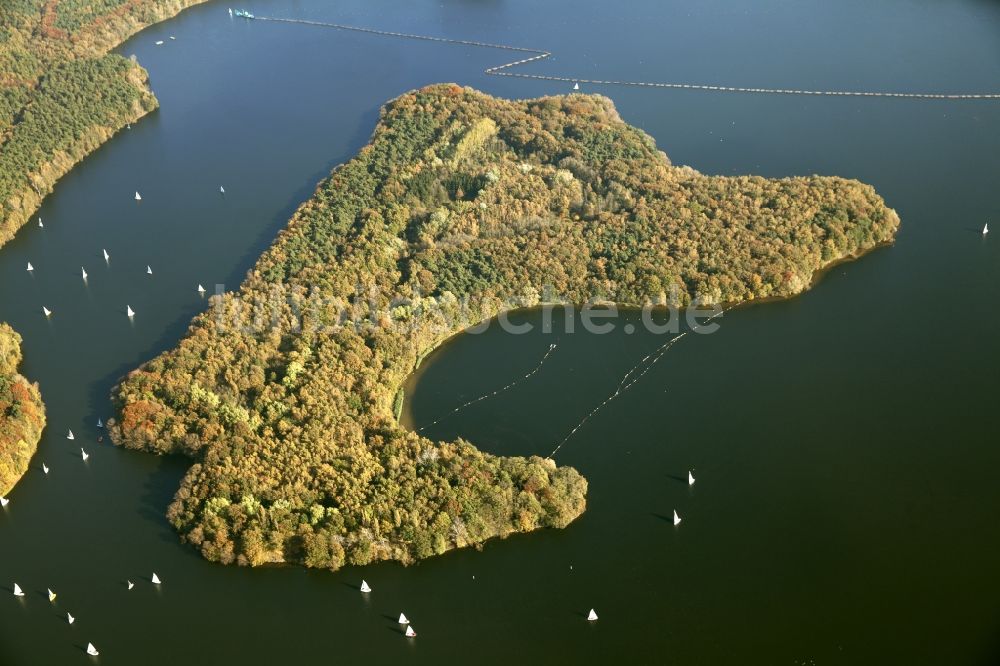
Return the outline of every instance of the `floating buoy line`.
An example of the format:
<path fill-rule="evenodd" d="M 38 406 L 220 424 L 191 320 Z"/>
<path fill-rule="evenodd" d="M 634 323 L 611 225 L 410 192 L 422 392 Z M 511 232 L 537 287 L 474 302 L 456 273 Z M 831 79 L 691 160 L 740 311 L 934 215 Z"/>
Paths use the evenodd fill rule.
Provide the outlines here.
<path fill-rule="evenodd" d="M 594 416 L 610 403 L 626 392 L 646 375 L 672 347 L 690 333 L 702 327 L 709 322 L 725 314 L 726 310 L 722 310 L 706 320 L 705 324 L 694 327 L 689 331 L 676 335 L 648 354 L 626 372 L 614 393 L 600 403 L 589 412 L 583 418 L 552 451 L 546 459 L 553 459 L 556 453 Z"/>
<path fill-rule="evenodd" d="M 922 92 L 856 91 L 836 91 L 730 86 L 682 83 L 595 79 L 526 73 L 510 70 L 550 58 L 553 54 L 547 50 L 483 42 L 374 29 L 343 24 L 290 18 L 263 17 L 244 13 L 241 17 L 255 20 L 316 26 L 396 38 L 426 41 L 528 54 L 528 57 L 485 69 L 487 75 L 558 82 L 573 84 L 573 90 L 579 90 L 579 84 L 606 86 L 621 86 L 753 94 L 895 98 L 934 100 L 1000 100 L 1000 93 L 944 93 Z"/>
<path fill-rule="evenodd" d="M 548 358 L 557 347 L 557 343 L 551 343 L 548 348 L 538 363 L 531 371 L 509 383 L 501 388 L 484 394 L 474 399 L 468 401 L 454 408 L 434 421 L 416 430 L 419 433 L 439 423 L 448 417 L 465 409 L 477 403 L 505 392 L 522 382 L 529 379 L 537 373 Z"/>

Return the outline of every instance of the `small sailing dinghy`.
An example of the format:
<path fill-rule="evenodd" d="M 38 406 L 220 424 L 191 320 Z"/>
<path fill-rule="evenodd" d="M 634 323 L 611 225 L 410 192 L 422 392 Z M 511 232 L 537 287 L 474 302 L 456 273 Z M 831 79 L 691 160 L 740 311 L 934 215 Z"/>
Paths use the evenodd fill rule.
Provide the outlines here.
<path fill-rule="evenodd" d="M 73 434 L 72 430 L 68 430 L 68 433 L 66 437 L 69 440 L 74 440 L 75 438 L 74 434 Z"/>
<path fill-rule="evenodd" d="M 103 423 L 101 419 L 99 418 L 96 425 L 99 428 L 103 428 Z"/>
<path fill-rule="evenodd" d="M 88 275 L 84 267 L 81 267 L 81 272 L 82 278 L 83 280 L 87 280 Z"/>
<path fill-rule="evenodd" d="M 129 318 L 133 318 L 135 314 L 135 313 L 128 304 L 127 306 L 127 315 Z"/>
<path fill-rule="evenodd" d="M 47 588 L 47 595 L 50 602 L 54 602 L 57 596 L 52 590 Z"/>
<path fill-rule="evenodd" d="M 72 625 L 75 621 L 75 617 L 71 615 L 71 614 L 67 612 L 67 618 L 68 624 Z"/>
<path fill-rule="evenodd" d="M 154 44 L 158 46 L 163 44 L 164 43 L 163 40 L 159 40 L 155 42 L 156 43 Z"/>
<path fill-rule="evenodd" d="M 576 91 L 580 90 L 580 87 L 578 82 L 576 83 L 574 83 L 573 90 Z"/>
<path fill-rule="evenodd" d="M 132 581 L 128 580 L 127 581 L 127 588 L 128 590 L 132 590 L 134 588 L 134 584 Z"/>
<path fill-rule="evenodd" d="M 417 636 L 417 634 L 413 628 L 413 627 L 408 625 L 405 632 L 405 636 L 409 638 L 412 638 Z"/>
<path fill-rule="evenodd" d="M 105 249 L 102 250 L 105 262 L 109 261 L 110 257 L 109 252 Z"/>
<path fill-rule="evenodd" d="M 695 483 L 695 479 L 691 471 L 689 471 L 688 474 L 688 480 L 689 486 L 693 486 Z"/>
<path fill-rule="evenodd" d="M 139 192 L 137 190 L 135 193 L 134 199 L 137 201 L 141 201 L 143 199 L 142 198 Z"/>
<path fill-rule="evenodd" d="M 146 273 L 149 275 L 152 275 L 153 273 L 151 268 L 148 264 Z"/>
<path fill-rule="evenodd" d="M 588 622 L 589 621 L 594 621 L 598 620 L 598 615 L 597 615 L 595 610 L 591 609 L 587 617 Z"/>
<path fill-rule="evenodd" d="M 197 290 L 199 294 L 204 294 L 206 290 L 205 289 L 201 284 L 199 284 Z"/>
<path fill-rule="evenodd" d="M 409 620 L 408 619 L 405 615 L 404 613 L 400 613 L 398 621 L 399 624 L 409 624 Z"/>
<path fill-rule="evenodd" d="M 89 456 L 89 455 L 82 447 L 81 450 L 81 456 L 83 461 L 84 461 L 88 460 Z"/>
<path fill-rule="evenodd" d="M 48 474 L 49 472 L 49 468 L 44 462 L 42 465 L 42 469 L 44 474 Z"/>
<path fill-rule="evenodd" d="M 368 583 L 364 580 L 363 579 L 360 587 L 360 591 L 363 593 L 370 593 L 372 590 Z"/>
<path fill-rule="evenodd" d="M 176 40 L 176 37 L 172 35 L 168 38 L 171 40 Z"/>
<path fill-rule="evenodd" d="M 14 583 L 13 588 L 13 592 L 14 596 L 22 597 L 25 596 L 23 591 L 17 583 Z"/>
<path fill-rule="evenodd" d="M 157 585 L 161 584 L 161 581 L 155 572 L 152 574 L 151 581 L 152 583 Z"/>
<path fill-rule="evenodd" d="M 682 520 L 679 516 L 676 510 L 674 510 L 673 513 L 673 524 L 674 526 L 678 526 L 682 521 Z"/>
<path fill-rule="evenodd" d="M 30 261 L 28 263 L 27 261 L 27 266 L 26 270 L 29 272 L 33 272 L 33 267 Z"/>
<path fill-rule="evenodd" d="M 8 498 L 4 497 L 0 497 L 0 507 L 5 507 L 9 504 L 10 500 Z"/>
<path fill-rule="evenodd" d="M 220 186 L 219 190 L 220 192 L 220 194 L 225 194 L 225 190 L 223 186 Z"/>
<path fill-rule="evenodd" d="M 48 307 L 43 306 L 42 310 L 45 317 L 49 317 L 51 315 L 52 311 L 47 308 Z"/>
<path fill-rule="evenodd" d="M 99 656 L 99 652 L 92 643 L 87 643 L 86 653 L 91 656 Z"/>
<path fill-rule="evenodd" d="M 41 217 L 39 217 L 38 220 L 38 225 L 40 228 L 44 228 L 44 225 Z"/>

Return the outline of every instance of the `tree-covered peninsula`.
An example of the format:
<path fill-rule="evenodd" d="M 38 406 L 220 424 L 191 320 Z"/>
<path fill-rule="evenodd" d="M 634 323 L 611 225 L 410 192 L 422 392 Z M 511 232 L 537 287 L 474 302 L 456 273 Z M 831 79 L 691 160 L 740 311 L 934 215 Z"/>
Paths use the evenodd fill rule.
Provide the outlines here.
<path fill-rule="evenodd" d="M 205 0 L 3 0 L 0 4 L 0 246 L 10 239 L 32 214 L 59 178 L 116 132 L 155 108 L 158 103 L 147 85 L 147 72 L 135 62 L 108 52 L 137 31 Z"/>
<path fill-rule="evenodd" d="M 239 291 L 214 297 L 211 310 L 196 318 L 180 344 L 127 375 L 113 391 L 119 417 L 111 429 L 114 441 L 129 448 L 190 456 L 194 461 L 167 512 L 170 523 L 209 560 L 254 565 L 282 561 L 329 568 L 389 559 L 408 561 L 538 527 L 564 527 L 584 511 L 587 482 L 577 471 L 538 457 L 502 457 L 484 453 L 465 440 L 433 441 L 398 425 L 392 409 L 399 386 L 427 352 L 461 329 L 510 308 L 537 304 L 545 288 L 573 303 L 599 299 L 639 305 L 668 293 L 684 304 L 698 298 L 713 304 L 792 296 L 808 288 L 816 271 L 891 240 L 900 222 L 869 185 L 827 176 L 779 179 L 705 176 L 690 168 L 673 166 L 648 135 L 622 122 L 608 98 L 579 95 L 509 102 L 453 85 L 438 85 L 403 95 L 386 106 L 369 144 L 321 184 L 250 272 Z"/>
<path fill-rule="evenodd" d="M 21 337 L 5 323 L 0 323 L 0 496 L 6 495 L 26 471 L 46 423 L 44 408 L 37 385 L 33 385 L 17 372 L 21 359 Z"/>

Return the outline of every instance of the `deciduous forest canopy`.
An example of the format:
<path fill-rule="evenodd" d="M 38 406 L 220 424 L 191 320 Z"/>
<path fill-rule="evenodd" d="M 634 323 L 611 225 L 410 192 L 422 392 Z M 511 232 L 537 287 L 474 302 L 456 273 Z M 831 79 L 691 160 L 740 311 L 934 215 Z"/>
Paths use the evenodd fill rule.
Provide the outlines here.
<path fill-rule="evenodd" d="M 194 461 L 168 511 L 169 521 L 207 558 L 227 563 L 291 562 L 331 568 L 388 559 L 406 562 L 510 533 L 567 525 L 585 509 L 586 481 L 577 471 L 543 459 L 493 456 L 464 441 L 432 441 L 397 425 L 392 409 L 399 386 L 428 351 L 465 326 L 512 307 L 537 305 L 544 286 L 576 304 L 597 298 L 638 305 L 674 292 L 679 302 L 737 303 L 764 297 L 788 297 L 807 289 L 816 270 L 891 240 L 900 221 L 869 185 L 835 177 L 715 177 L 672 165 L 647 134 L 622 122 L 608 98 L 581 95 L 509 102 L 453 85 L 438 85 L 403 95 L 386 106 L 370 143 L 320 185 L 249 273 L 239 291 L 215 297 L 210 311 L 196 318 L 180 344 L 127 376 L 113 391 L 120 417 L 111 430 L 116 442 L 131 448 L 190 456 Z M 467 298 L 473 315 L 465 322 L 460 313 Z"/>
<path fill-rule="evenodd" d="M 136 62 L 107 52 L 143 27 L 165 19 L 202 0 L 3 0 L 0 4 L 0 245 L 11 239 L 62 175 L 119 130 L 155 108 L 157 103 L 147 85 L 147 74 Z"/>
<path fill-rule="evenodd" d="M 6 324 L 0 322 L 0 495 L 6 495 L 27 470 L 45 425 L 44 409 L 37 386 L 32 384 L 16 372 L 21 360 L 21 337 Z"/>

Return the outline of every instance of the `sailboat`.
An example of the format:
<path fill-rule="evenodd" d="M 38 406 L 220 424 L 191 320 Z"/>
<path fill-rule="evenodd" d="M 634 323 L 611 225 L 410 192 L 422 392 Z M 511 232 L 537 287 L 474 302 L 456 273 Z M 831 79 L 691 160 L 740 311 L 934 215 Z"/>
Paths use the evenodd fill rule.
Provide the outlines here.
<path fill-rule="evenodd" d="M 233 12 L 232 8 L 229 8 L 229 16 L 232 17 L 233 17 Z"/>
<path fill-rule="evenodd" d="M 57 595 L 52 590 L 47 588 L 47 593 L 49 601 L 52 602 L 56 599 Z"/>
<path fill-rule="evenodd" d="M 13 592 L 14 596 L 22 597 L 24 596 L 24 592 L 23 591 L 17 583 L 16 582 L 13 586 Z"/>
<path fill-rule="evenodd" d="M 674 510 L 673 513 L 673 524 L 674 526 L 678 526 L 682 521 L 682 520 L 679 516 L 676 510 Z"/>
<path fill-rule="evenodd" d="M 75 438 L 73 433 L 72 430 L 68 430 L 68 433 L 66 437 L 69 440 L 74 440 Z"/>
<path fill-rule="evenodd" d="M 40 228 L 44 228 L 44 225 L 41 217 L 39 217 L 38 220 L 38 225 Z"/>
<path fill-rule="evenodd" d="M 576 83 L 574 83 L 573 90 L 576 91 L 580 90 L 580 87 L 578 82 Z"/>
<path fill-rule="evenodd" d="M 42 469 L 44 474 L 48 474 L 49 472 L 49 468 L 44 462 L 42 465 Z"/>
<path fill-rule="evenodd" d="M 989 232 L 989 230 L 988 223 L 987 223 L 984 225 L 983 232 L 982 232 L 984 236 L 988 234 Z"/>
<path fill-rule="evenodd" d="M 49 317 L 51 315 L 52 311 L 47 308 L 48 307 L 43 306 L 42 310 L 45 317 Z"/>
<path fill-rule="evenodd" d="M 362 583 L 360 587 L 360 591 L 364 593 L 368 593 L 372 591 L 371 587 L 368 584 L 365 580 L 362 580 Z"/>
<path fill-rule="evenodd" d="M 103 423 L 101 419 L 100 418 L 97 420 L 97 424 L 96 424 L 98 428 L 103 428 Z"/>
<path fill-rule="evenodd" d="M 163 40 L 159 40 L 155 42 L 156 43 L 154 44 L 158 46 L 163 44 L 164 43 Z"/>
<path fill-rule="evenodd" d="M 168 38 L 171 40 L 176 40 L 176 37 L 172 35 Z"/>
<path fill-rule="evenodd" d="M 72 625 L 75 621 L 75 617 L 71 615 L 71 614 L 67 612 L 67 618 L 68 624 Z"/>
<path fill-rule="evenodd" d="M 0 507 L 5 507 L 9 504 L 10 500 L 8 498 L 4 497 L 0 497 Z"/>
<path fill-rule="evenodd" d="M 25 269 L 29 272 L 31 272 L 34 270 L 32 265 L 30 261 L 27 264 L 27 268 Z"/>
<path fill-rule="evenodd" d="M 93 644 L 88 642 L 86 650 L 86 653 L 91 656 L 99 656 L 99 651 L 95 648 Z"/>
<path fill-rule="evenodd" d="M 595 610 L 591 609 L 587 617 L 588 622 L 589 621 L 594 621 L 598 620 L 598 615 L 597 615 Z"/>
<path fill-rule="evenodd" d="M 155 572 L 154 571 L 151 578 L 151 582 L 154 584 L 161 584 L 161 581 Z"/>
<path fill-rule="evenodd" d="M 405 637 L 412 638 L 417 636 L 417 634 L 413 628 L 412 626 L 407 626 L 405 633 Z"/>
<path fill-rule="evenodd" d="M 693 486 L 695 483 L 695 479 L 691 471 L 689 471 L 688 474 L 688 480 L 689 486 Z"/>
<path fill-rule="evenodd" d="M 127 588 L 128 590 L 132 590 L 134 588 L 134 584 L 132 581 L 128 580 L 127 581 Z"/>
<path fill-rule="evenodd" d="M 225 194 L 225 190 L 223 186 L 220 186 L 219 190 L 221 194 Z"/>
<path fill-rule="evenodd" d="M 103 249 L 102 251 L 104 258 L 105 262 L 109 261 L 110 256 L 106 249 Z"/>
<path fill-rule="evenodd" d="M 206 290 L 205 289 L 200 283 L 197 290 L 199 294 L 204 294 Z"/>
<path fill-rule="evenodd" d="M 141 201 L 143 199 L 142 198 L 139 192 L 137 190 L 135 193 L 134 199 L 137 201 Z"/>
<path fill-rule="evenodd" d="M 81 272 L 82 278 L 83 280 L 87 280 L 88 275 L 84 267 L 81 267 Z"/>
<path fill-rule="evenodd" d="M 134 317 L 135 312 L 133 311 L 129 305 L 127 305 L 127 316 L 130 318 Z"/>
<path fill-rule="evenodd" d="M 404 613 L 400 613 L 398 621 L 399 624 L 409 624 L 409 620 L 406 617 Z"/>
<path fill-rule="evenodd" d="M 83 461 L 84 461 L 88 460 L 89 456 L 83 448 L 81 448 L 81 456 Z"/>
<path fill-rule="evenodd" d="M 148 264 L 146 273 L 149 275 L 152 275 L 153 273 L 151 268 Z"/>

